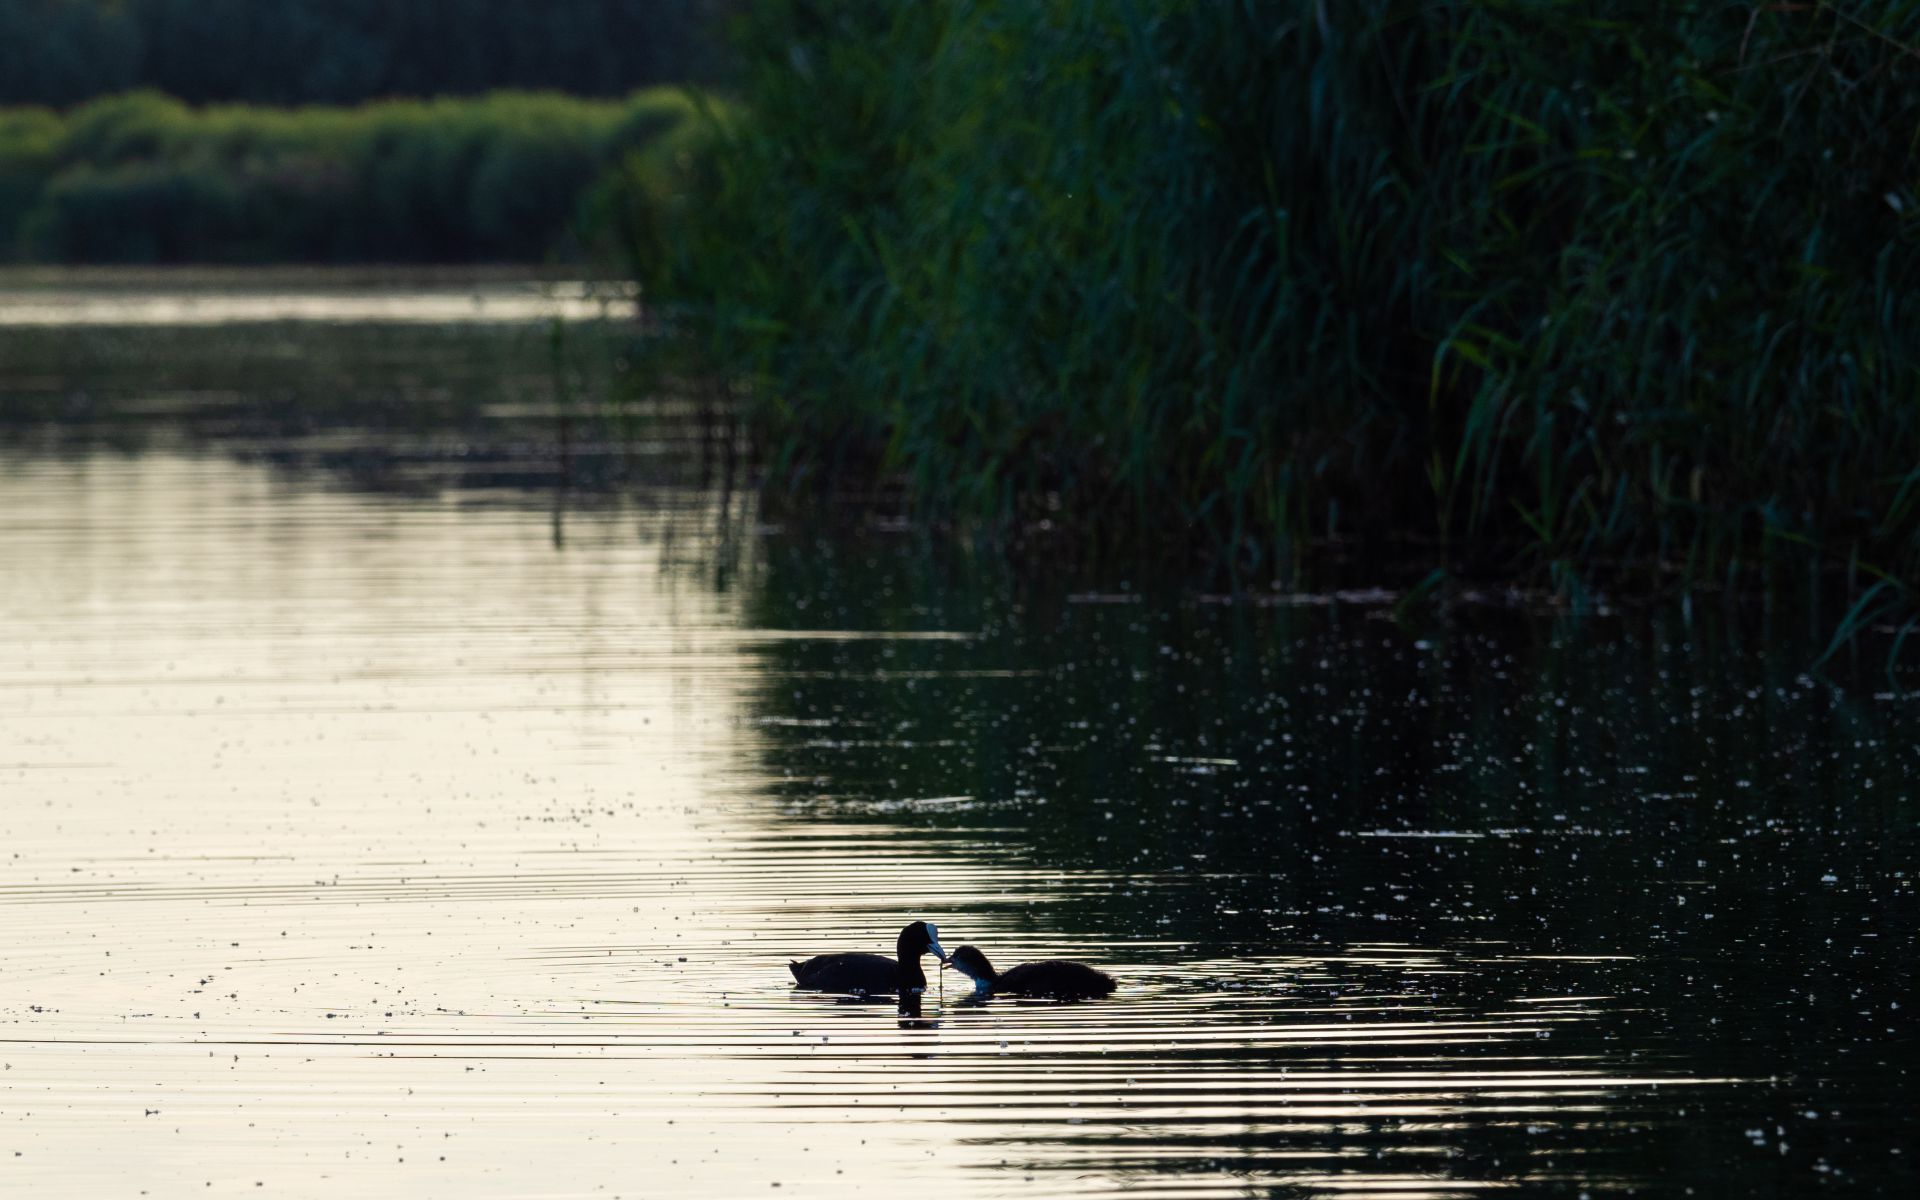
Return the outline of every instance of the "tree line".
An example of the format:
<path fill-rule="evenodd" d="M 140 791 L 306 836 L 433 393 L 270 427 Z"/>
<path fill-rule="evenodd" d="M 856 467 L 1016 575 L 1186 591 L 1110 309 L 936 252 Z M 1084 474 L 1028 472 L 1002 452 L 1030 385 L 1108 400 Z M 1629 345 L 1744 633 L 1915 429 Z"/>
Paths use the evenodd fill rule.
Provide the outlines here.
<path fill-rule="evenodd" d="M 80 0 L 0 0 L 0 104 L 73 105 L 102 94 L 152 88 L 194 103 L 240 101 L 271 105 L 340 104 L 385 97 L 467 95 L 503 88 L 564 91 L 576 95 L 617 96 L 654 83 L 709 81 L 720 68 L 719 31 L 736 0 Z"/>

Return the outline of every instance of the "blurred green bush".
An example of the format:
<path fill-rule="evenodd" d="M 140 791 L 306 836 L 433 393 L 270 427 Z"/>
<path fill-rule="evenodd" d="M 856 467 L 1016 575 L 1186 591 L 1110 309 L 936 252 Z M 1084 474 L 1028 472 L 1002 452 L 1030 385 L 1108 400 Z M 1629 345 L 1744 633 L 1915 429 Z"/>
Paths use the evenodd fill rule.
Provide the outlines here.
<path fill-rule="evenodd" d="M 94 100 L 63 115 L 36 108 L 0 109 L 0 253 L 17 260 L 85 263 L 534 261 L 579 250 L 594 204 L 637 157 L 687 123 L 695 103 L 682 93 L 661 88 L 611 102 L 540 93 L 496 92 L 478 98 L 382 102 L 347 108 L 277 109 L 235 105 L 195 108 L 156 93 L 137 92 Z"/>

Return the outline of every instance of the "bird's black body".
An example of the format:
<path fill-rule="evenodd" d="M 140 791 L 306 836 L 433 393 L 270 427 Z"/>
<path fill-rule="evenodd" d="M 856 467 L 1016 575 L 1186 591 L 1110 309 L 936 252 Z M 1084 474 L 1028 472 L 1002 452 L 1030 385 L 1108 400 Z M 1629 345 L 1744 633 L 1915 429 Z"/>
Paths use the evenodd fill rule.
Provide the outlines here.
<path fill-rule="evenodd" d="M 968 945 L 956 949 L 944 964 L 974 979 L 977 991 L 1066 1000 L 1099 998 L 1111 994 L 1117 986 L 1112 977 L 1083 963 L 1065 960 L 1048 960 L 1018 965 L 1004 972 L 995 971 L 988 959 L 978 948 Z"/>
<path fill-rule="evenodd" d="M 928 982 L 918 962 L 922 955 L 931 952 L 944 961 L 946 956 L 937 939 L 937 927 L 918 920 L 902 930 L 897 943 L 897 958 L 872 953 L 844 953 L 820 955 L 807 960 L 790 962 L 789 967 L 798 986 L 805 989 L 862 995 L 907 994 L 923 990 Z"/>
<path fill-rule="evenodd" d="M 897 992 L 905 976 L 901 963 L 894 958 L 872 953 L 843 953 L 816 956 L 803 962 L 790 962 L 789 966 L 798 985 L 805 988 L 849 993 L 880 994 Z M 909 986 L 925 986 L 923 972 L 918 984 Z"/>

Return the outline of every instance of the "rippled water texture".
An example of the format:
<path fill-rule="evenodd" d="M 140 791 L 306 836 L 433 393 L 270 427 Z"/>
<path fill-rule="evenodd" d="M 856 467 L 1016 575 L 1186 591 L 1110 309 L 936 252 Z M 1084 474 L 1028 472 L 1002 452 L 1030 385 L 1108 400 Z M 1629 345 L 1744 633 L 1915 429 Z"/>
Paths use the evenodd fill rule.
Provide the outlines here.
<path fill-rule="evenodd" d="M 1404 631 L 1364 604 L 1221 604 L 1179 595 L 1071 594 L 937 562 L 888 533 L 824 543 L 697 489 L 579 496 L 454 485 L 393 491 L 192 441 L 117 447 L 0 435 L 0 854 L 0 1195 L 375 1196 L 907 1195 L 1468 1196 L 1502 1191 L 1730 1195 L 1850 1188 L 1903 1193 L 1912 1181 L 1916 704 L 1889 684 L 1837 688 L 1735 636 L 1619 622 Z M 914 916 L 1008 964 L 1051 955 L 1098 963 L 1122 982 L 1105 1003 L 968 1002 L 950 975 L 919 1017 L 790 990 L 789 957 L 887 947 Z"/>

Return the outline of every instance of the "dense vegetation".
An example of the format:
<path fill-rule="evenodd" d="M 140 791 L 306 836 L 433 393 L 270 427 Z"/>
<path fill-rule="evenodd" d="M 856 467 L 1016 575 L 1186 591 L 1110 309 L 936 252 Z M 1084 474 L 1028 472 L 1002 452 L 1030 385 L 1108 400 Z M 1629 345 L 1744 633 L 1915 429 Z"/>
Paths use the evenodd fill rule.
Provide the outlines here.
<path fill-rule="evenodd" d="M 104 94 L 150 88 L 193 102 L 249 102 L 274 105 L 338 104 L 390 97 L 472 94 L 498 89 L 557 90 L 579 95 L 620 96 L 640 86 L 706 79 L 716 68 L 714 31 L 735 0 L 403 0 L 0 0 L 0 104 L 72 105 Z"/>
<path fill-rule="evenodd" d="M 0 109 L 0 257 L 71 262 L 159 262 L 534 261 L 577 244 L 582 223 L 603 206 L 626 159 L 671 154 L 692 110 L 681 93 L 657 90 L 607 102 L 536 93 L 495 93 L 480 98 L 381 102 L 347 108 L 270 109 L 240 105 L 193 108 L 149 92 L 99 99 L 63 115 L 44 108 Z"/>
<path fill-rule="evenodd" d="M 1920 575 L 1920 4 L 1570 5 L 1553 0 L 1311 1 L 1191 5 L 1172 0 L 988 0 L 930 8 L 831 0 L 767 0 L 740 28 L 742 121 L 711 121 L 716 153 L 661 189 L 667 222 L 636 231 L 636 265 L 705 355 L 746 375 L 754 423 L 778 467 L 847 484 L 900 479 L 926 511 L 1017 534 L 1049 520 L 1122 544 L 1194 544 L 1240 571 L 1290 573 L 1332 542 L 1399 548 L 1459 572 L 1532 575 L 1577 598 L 1596 583 L 1699 586 L 1755 577 L 1806 582 L 1810 563 L 1842 567 L 1866 617 Z"/>

